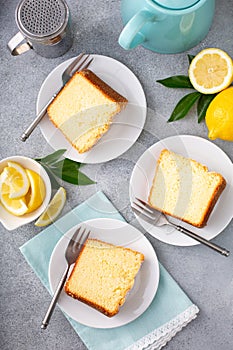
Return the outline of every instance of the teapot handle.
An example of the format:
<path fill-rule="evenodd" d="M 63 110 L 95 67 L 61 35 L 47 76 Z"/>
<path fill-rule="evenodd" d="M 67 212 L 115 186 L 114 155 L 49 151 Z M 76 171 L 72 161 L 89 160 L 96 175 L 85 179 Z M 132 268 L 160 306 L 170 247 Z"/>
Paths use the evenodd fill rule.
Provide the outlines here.
<path fill-rule="evenodd" d="M 143 34 L 139 33 L 140 29 L 148 22 L 151 22 L 155 20 L 155 14 L 152 13 L 146 9 L 142 9 L 133 16 L 126 25 L 122 31 L 119 37 L 118 41 L 121 46 L 125 49 L 132 49 L 144 42 L 146 38 Z"/>

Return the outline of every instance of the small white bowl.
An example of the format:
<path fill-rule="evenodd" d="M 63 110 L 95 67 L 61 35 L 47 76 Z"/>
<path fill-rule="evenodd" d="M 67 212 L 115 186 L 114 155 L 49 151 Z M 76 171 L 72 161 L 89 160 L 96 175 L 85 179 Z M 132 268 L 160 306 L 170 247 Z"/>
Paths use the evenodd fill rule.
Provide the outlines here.
<path fill-rule="evenodd" d="M 30 158 L 22 156 L 13 156 L 4 159 L 0 161 L 0 173 L 2 172 L 4 167 L 7 166 L 7 162 L 10 161 L 17 162 L 25 168 L 31 169 L 39 174 L 43 180 L 45 185 L 46 191 L 45 199 L 39 208 L 32 212 L 24 215 L 20 217 L 15 216 L 7 211 L 0 203 L 0 221 L 4 227 L 8 230 L 12 230 L 31 222 L 35 220 L 40 216 L 47 206 L 50 200 L 51 196 L 51 183 L 48 175 L 44 168 L 40 164 L 34 160 Z"/>

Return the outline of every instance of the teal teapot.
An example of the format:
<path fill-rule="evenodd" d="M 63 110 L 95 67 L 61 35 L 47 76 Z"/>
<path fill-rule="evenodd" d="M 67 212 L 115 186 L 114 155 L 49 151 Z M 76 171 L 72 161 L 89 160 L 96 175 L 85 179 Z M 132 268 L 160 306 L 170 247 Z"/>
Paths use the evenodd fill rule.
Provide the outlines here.
<path fill-rule="evenodd" d="M 140 45 L 148 49 L 156 52 L 169 54 L 183 52 L 197 45 L 207 34 L 211 26 L 214 15 L 215 4 L 215 0 L 126 0 L 122 0 L 121 5 L 121 9 L 122 19 L 125 26 L 119 37 L 119 44 L 125 49 L 132 49 Z"/>

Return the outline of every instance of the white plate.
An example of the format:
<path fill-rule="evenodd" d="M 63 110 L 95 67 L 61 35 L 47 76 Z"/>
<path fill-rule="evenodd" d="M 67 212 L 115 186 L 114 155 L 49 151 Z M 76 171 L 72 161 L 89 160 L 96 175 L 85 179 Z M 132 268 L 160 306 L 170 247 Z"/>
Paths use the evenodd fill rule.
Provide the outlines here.
<path fill-rule="evenodd" d="M 132 226 L 127 223 L 113 219 L 93 219 L 80 224 L 91 229 L 91 237 L 95 238 L 117 245 L 125 246 L 144 254 L 145 259 L 136 277 L 134 286 L 127 296 L 125 303 L 120 309 L 118 314 L 110 318 L 87 305 L 67 295 L 63 290 L 59 299 L 59 306 L 73 319 L 85 325 L 96 328 L 111 328 L 121 326 L 134 320 L 145 311 L 152 301 L 158 288 L 159 278 L 159 267 L 157 257 L 153 248 L 150 243 L 142 233 Z M 66 267 L 65 256 L 65 250 L 68 243 L 69 239 L 80 225 L 77 225 L 67 232 L 60 240 L 56 246 L 51 257 L 49 269 L 49 279 L 53 293 Z"/>
<path fill-rule="evenodd" d="M 64 136 L 50 121 L 47 114 L 39 124 L 43 135 L 47 141 L 55 150 L 60 149 L 67 149 L 65 156 L 78 162 L 91 163 L 98 163 L 107 161 L 118 157 L 130 148 L 138 138 L 143 128 L 146 118 L 146 100 L 144 92 L 140 83 L 134 74 L 123 64 L 112 58 L 100 55 L 93 54 L 94 60 L 89 67 L 92 71 L 108 84 L 114 89 L 127 98 L 129 102 L 124 110 L 116 116 L 114 122 L 108 131 L 90 151 L 80 154 L 71 145 Z M 37 114 L 49 100 L 49 99 L 62 85 L 61 75 L 64 70 L 74 58 L 64 62 L 54 69 L 47 77 L 42 85 L 38 95 L 37 104 Z"/>
<path fill-rule="evenodd" d="M 218 235 L 228 224 L 232 218 L 233 188 L 233 164 L 226 154 L 217 146 L 211 142 L 200 137 L 185 135 L 180 135 L 166 138 L 158 142 L 145 151 L 136 164 L 132 172 L 129 189 L 131 203 L 136 196 L 147 201 L 155 171 L 156 164 L 159 156 L 162 149 L 166 148 L 184 156 L 195 160 L 207 166 L 209 170 L 219 172 L 225 178 L 227 185 L 214 208 L 205 227 L 201 229 L 196 228 L 183 222 L 179 222 L 179 224 L 200 235 L 210 240 Z M 165 226 L 159 228 L 151 225 L 143 220 L 141 216 L 136 216 L 137 219 L 144 228 L 153 236 L 163 242 L 180 246 L 189 246 L 198 244 L 198 242 L 187 236 L 183 235 L 176 230 Z"/>

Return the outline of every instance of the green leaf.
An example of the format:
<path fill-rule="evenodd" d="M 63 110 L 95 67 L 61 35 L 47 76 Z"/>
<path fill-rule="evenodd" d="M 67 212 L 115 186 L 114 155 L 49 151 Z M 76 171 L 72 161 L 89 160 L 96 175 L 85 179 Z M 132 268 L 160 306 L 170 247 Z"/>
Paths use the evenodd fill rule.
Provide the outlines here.
<path fill-rule="evenodd" d="M 210 103 L 216 95 L 217 94 L 210 94 L 208 95 L 202 94 L 199 100 L 198 101 L 197 105 L 198 123 L 200 123 L 205 117 L 207 109 Z"/>
<path fill-rule="evenodd" d="M 78 170 L 85 164 L 71 160 L 67 158 L 64 158 L 61 160 L 58 159 L 63 155 L 66 150 L 59 150 L 43 158 L 34 159 L 38 162 L 44 167 L 48 174 L 50 178 L 52 186 L 55 189 L 61 187 L 56 178 L 57 177 L 63 180 L 72 184 L 81 185 L 87 185 L 94 184 L 95 182 Z"/>
<path fill-rule="evenodd" d="M 57 176 L 63 180 L 72 184 L 79 185 L 88 185 L 96 183 L 84 174 L 80 171 L 77 170 L 72 172 L 72 171 L 66 169 L 60 168 L 55 168 L 57 169 L 53 169 L 53 173 Z"/>
<path fill-rule="evenodd" d="M 193 92 L 183 97 L 178 103 L 174 109 L 168 121 L 169 122 L 176 121 L 183 118 L 187 115 L 188 112 L 197 100 L 200 98 L 201 94 L 202 93 L 197 92 Z"/>
<path fill-rule="evenodd" d="M 52 164 L 52 167 L 59 168 L 70 168 L 72 172 L 73 169 L 79 170 L 78 169 L 84 165 L 84 164 L 71 160 L 67 158 L 65 158 Z"/>
<path fill-rule="evenodd" d="M 84 185 L 88 185 L 95 184 L 96 182 L 92 180 L 87 176 L 80 171 L 79 171 L 77 175 L 75 176 L 72 174 L 62 173 L 62 178 L 63 180 L 73 184 L 80 185 L 80 186 Z"/>
<path fill-rule="evenodd" d="M 45 169 L 48 174 L 49 177 L 51 182 L 52 189 L 57 189 L 61 186 L 56 179 L 56 178 L 49 168 L 45 165 L 42 162 L 41 164 Z"/>
<path fill-rule="evenodd" d="M 174 76 L 166 78 L 162 80 L 158 80 L 156 81 L 166 87 L 173 88 L 192 88 L 193 90 L 193 87 L 190 81 L 188 76 L 180 75 L 176 75 L 178 76 Z"/>
<path fill-rule="evenodd" d="M 56 151 L 53 153 L 48 155 L 48 156 L 38 159 L 39 160 L 44 164 L 45 164 L 49 165 L 54 163 L 59 159 L 60 159 L 63 154 L 64 154 L 66 150 L 65 149 L 61 149 L 57 151 Z"/>
<path fill-rule="evenodd" d="M 79 171 L 81 164 L 66 158 L 65 159 L 61 161 L 56 163 L 50 168 L 55 175 L 63 180 L 73 184 L 80 185 L 87 185 L 96 183 L 86 176 L 86 175 Z"/>
<path fill-rule="evenodd" d="M 188 57 L 189 63 L 190 65 L 195 56 L 193 55 L 189 55 L 188 53 Z"/>

